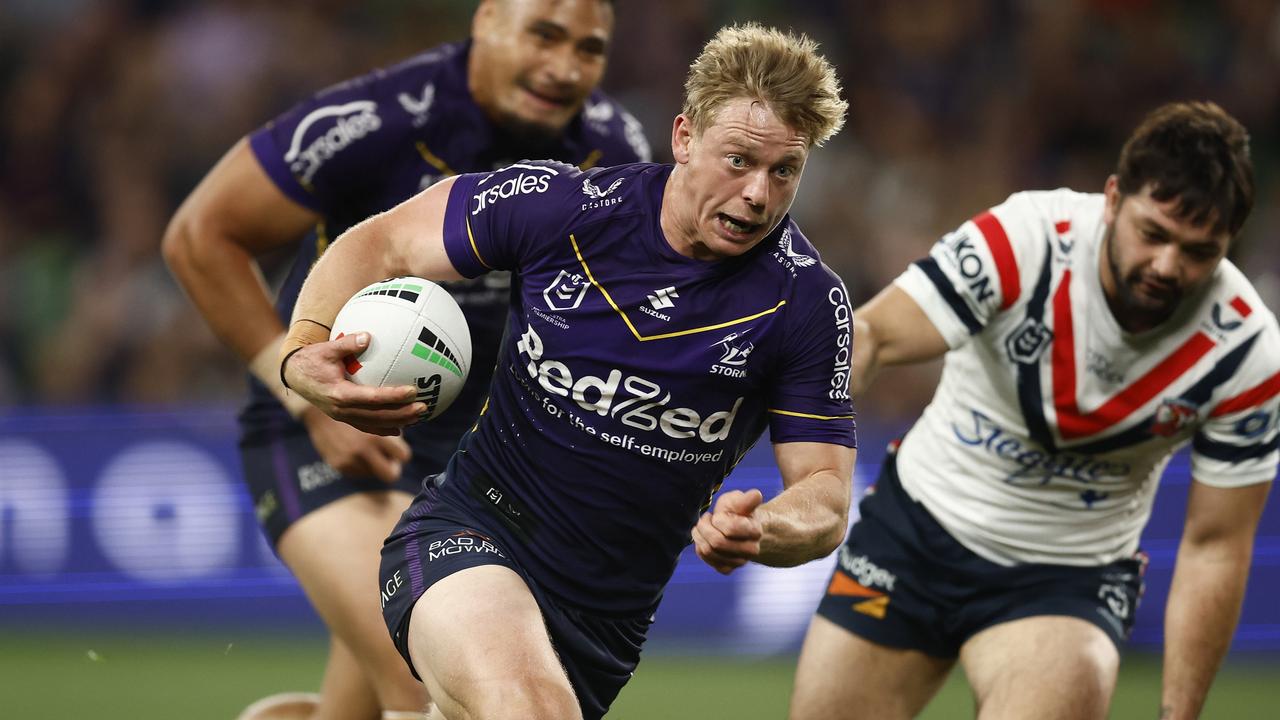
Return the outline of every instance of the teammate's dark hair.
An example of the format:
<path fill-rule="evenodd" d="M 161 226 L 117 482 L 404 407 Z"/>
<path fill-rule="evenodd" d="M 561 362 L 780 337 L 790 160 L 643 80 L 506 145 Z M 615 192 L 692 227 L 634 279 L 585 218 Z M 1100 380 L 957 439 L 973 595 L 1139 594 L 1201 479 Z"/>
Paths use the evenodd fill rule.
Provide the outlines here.
<path fill-rule="evenodd" d="M 1247 130 L 1217 104 L 1206 102 L 1180 102 L 1162 105 L 1147 116 L 1126 142 L 1122 150 L 1116 172 L 1120 192 L 1125 195 L 1140 193 L 1149 183 L 1152 187 L 1152 198 L 1162 202 L 1176 198 L 1178 218 L 1200 225 L 1211 221 L 1214 232 L 1228 231 L 1234 238 L 1251 211 L 1254 197 L 1254 181 Z"/>

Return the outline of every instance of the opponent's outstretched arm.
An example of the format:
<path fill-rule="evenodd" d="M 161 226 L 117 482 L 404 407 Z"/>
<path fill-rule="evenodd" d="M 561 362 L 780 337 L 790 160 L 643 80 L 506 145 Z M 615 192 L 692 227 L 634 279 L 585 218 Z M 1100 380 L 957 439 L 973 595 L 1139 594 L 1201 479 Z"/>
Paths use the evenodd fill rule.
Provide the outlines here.
<path fill-rule="evenodd" d="M 949 350 L 946 341 L 914 299 L 898 286 L 891 284 L 853 313 L 853 348 L 850 392 L 855 397 L 861 394 L 882 367 L 920 362 L 941 356 Z"/>
<path fill-rule="evenodd" d="M 1166 609 L 1164 662 L 1160 719 L 1165 720 L 1198 718 L 1213 679 L 1230 645 L 1239 616 L 1250 566 L 1256 529 L 1271 483 L 1225 488 L 1193 482 L 1189 494 L 1186 522 L 1178 551 L 1174 575 Z"/>
<path fill-rule="evenodd" d="M 301 290 L 280 355 L 281 376 L 287 386 L 308 399 L 327 414 L 368 432 L 386 435 L 398 434 L 400 428 L 414 421 L 425 408 L 414 401 L 415 389 L 411 386 L 377 388 L 361 386 L 346 379 L 342 363 L 346 356 L 360 353 L 368 344 L 368 334 L 360 332 L 329 342 L 329 331 L 340 308 L 359 290 L 376 281 L 394 276 L 413 275 L 432 280 L 453 280 L 461 277 L 448 258 L 443 241 L 444 216 L 453 179 L 447 179 L 383 213 L 370 217 L 342 234 L 313 267 Z"/>

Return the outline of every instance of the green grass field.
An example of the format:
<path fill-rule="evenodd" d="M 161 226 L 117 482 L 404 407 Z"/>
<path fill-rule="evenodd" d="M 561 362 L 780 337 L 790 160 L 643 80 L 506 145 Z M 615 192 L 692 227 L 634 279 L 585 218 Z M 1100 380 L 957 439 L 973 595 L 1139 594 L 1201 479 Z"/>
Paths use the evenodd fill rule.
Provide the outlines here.
<path fill-rule="evenodd" d="M 183 718 L 187 720 L 228 720 L 252 700 L 272 692 L 314 688 L 323 662 L 324 644 L 315 639 L 236 631 L 221 635 L 105 634 L 75 637 L 6 632 L 0 635 L 0 717 L 28 720 L 72 720 L 80 718 L 135 720 Z M 651 720 L 675 718 L 748 720 L 785 717 L 794 657 L 753 660 L 690 657 L 650 652 L 608 717 L 612 720 Z M 1280 717 L 1280 664 L 1233 660 L 1218 679 L 1203 718 L 1238 719 Z M 1113 718 L 1155 718 L 1160 672 L 1154 658 L 1135 654 L 1126 659 L 1112 713 Z M 971 702 L 961 674 L 957 672 L 922 717 L 934 720 L 972 717 Z"/>

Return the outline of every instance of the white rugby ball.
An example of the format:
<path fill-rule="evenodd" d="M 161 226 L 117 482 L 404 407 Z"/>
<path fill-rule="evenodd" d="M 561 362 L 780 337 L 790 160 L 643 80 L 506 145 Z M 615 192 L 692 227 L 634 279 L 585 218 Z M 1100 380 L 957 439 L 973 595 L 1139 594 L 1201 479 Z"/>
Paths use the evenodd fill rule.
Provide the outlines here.
<path fill-rule="evenodd" d="M 370 334 L 369 345 L 359 356 L 347 357 L 346 370 L 349 378 L 364 386 L 389 386 L 412 385 L 417 388 L 417 399 L 428 406 L 420 419 L 429 420 L 443 413 L 457 397 L 467 378 L 471 362 L 472 348 L 470 332 L 464 315 L 456 302 L 444 288 L 428 280 L 416 277 L 398 277 L 372 284 L 355 294 L 342 308 L 336 318 L 331 333 L 331 339 L 362 331 Z"/>

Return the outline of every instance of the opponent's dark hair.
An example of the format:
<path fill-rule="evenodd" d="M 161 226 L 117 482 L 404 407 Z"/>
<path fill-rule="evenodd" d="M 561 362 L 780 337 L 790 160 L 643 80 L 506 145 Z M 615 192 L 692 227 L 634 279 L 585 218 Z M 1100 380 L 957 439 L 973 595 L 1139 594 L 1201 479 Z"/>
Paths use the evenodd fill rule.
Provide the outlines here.
<path fill-rule="evenodd" d="M 1199 225 L 1211 222 L 1214 233 L 1226 230 L 1234 238 L 1250 213 L 1254 199 L 1254 179 L 1247 131 L 1238 121 L 1216 104 L 1209 102 L 1179 102 L 1162 105 L 1148 115 L 1125 143 L 1117 165 L 1118 189 L 1124 195 L 1137 194 L 1151 184 L 1153 199 L 1164 202 L 1177 198 L 1176 214 L 1181 219 Z"/>

